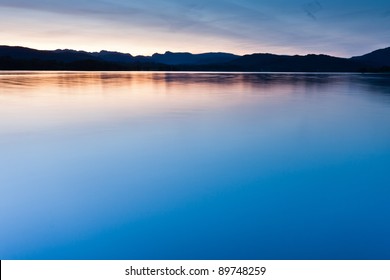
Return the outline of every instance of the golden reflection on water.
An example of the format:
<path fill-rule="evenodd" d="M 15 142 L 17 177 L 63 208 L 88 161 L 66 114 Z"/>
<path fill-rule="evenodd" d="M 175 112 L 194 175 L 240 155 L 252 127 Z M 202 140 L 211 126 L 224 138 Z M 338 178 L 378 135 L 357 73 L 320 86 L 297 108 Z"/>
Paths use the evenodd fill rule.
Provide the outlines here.
<path fill-rule="evenodd" d="M 301 77 L 294 75 L 226 73 L 153 72 L 26 72 L 0 72 L 0 123 L 1 133 L 27 131 L 72 125 L 109 123 L 118 120 L 127 120 L 141 118 L 158 118 L 162 116 L 188 116 L 206 111 L 210 112 L 257 102 L 263 103 L 276 102 L 283 96 L 296 92 L 312 91 L 314 87 L 323 87 L 329 83 L 329 77 L 325 76 Z"/>
<path fill-rule="evenodd" d="M 211 87 L 209 82 L 188 76 L 184 81 L 182 75 L 175 78 L 165 73 L 131 73 L 79 72 L 0 72 L 0 123 L 1 133 L 12 132 L 31 131 L 67 125 L 99 123 L 105 123 L 120 119 L 124 120 L 145 117 L 156 117 L 162 114 L 175 114 L 196 112 L 203 109 L 218 106 L 223 106 L 223 99 L 209 93 L 221 91 Z"/>
<path fill-rule="evenodd" d="M 130 87 L 134 84 L 138 86 L 149 85 L 159 86 L 163 85 L 167 87 L 173 86 L 198 85 L 216 85 L 220 86 L 227 85 L 229 86 L 234 85 L 250 85 L 262 88 L 274 87 L 276 85 L 290 85 L 297 84 L 302 85 L 303 83 L 310 84 L 307 76 L 288 75 L 284 74 L 236 73 L 216 73 L 212 72 L 206 73 L 192 72 L 47 72 L 34 71 L 30 72 L 26 71 L 22 72 L 12 72 L 0 71 L 0 88 L 24 87 L 33 88 L 52 86 L 73 88 L 84 87 L 83 88 L 100 86 L 119 87 Z M 313 80 L 317 85 L 320 81 L 316 75 Z M 328 76 L 323 76 L 322 82 L 327 82 Z"/>

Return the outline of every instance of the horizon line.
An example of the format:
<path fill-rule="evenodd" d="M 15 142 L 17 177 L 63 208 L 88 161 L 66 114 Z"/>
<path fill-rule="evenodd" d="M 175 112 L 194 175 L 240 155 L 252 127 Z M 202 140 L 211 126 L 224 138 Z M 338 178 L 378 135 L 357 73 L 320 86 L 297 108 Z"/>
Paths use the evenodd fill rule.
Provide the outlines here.
<path fill-rule="evenodd" d="M 137 57 L 141 56 L 146 57 L 151 57 L 154 55 L 159 54 L 161 55 L 169 53 L 177 54 L 184 53 L 193 55 L 197 55 L 213 53 L 215 54 L 218 53 L 230 54 L 238 56 L 242 56 L 258 54 L 266 54 L 282 56 L 299 56 L 318 55 L 322 55 L 334 57 L 339 58 L 351 58 L 357 56 L 342 57 L 344 56 L 337 56 L 325 53 L 306 53 L 286 54 L 266 52 L 259 52 L 239 54 L 231 52 L 221 51 L 194 52 L 186 51 L 172 51 L 168 50 L 163 53 L 156 52 L 150 55 L 142 54 L 133 54 L 130 52 L 123 52 L 118 50 L 114 50 L 102 49 L 94 51 L 89 51 L 82 49 L 61 48 L 53 49 L 42 49 L 33 47 L 18 45 L 0 45 L 0 47 L 8 47 L 23 48 L 41 51 L 68 51 L 83 52 L 90 53 L 111 52 L 118 53 L 127 55 L 131 55 L 133 57 Z M 390 47 L 379 48 L 360 55 L 368 54 L 375 51 L 390 48 Z"/>

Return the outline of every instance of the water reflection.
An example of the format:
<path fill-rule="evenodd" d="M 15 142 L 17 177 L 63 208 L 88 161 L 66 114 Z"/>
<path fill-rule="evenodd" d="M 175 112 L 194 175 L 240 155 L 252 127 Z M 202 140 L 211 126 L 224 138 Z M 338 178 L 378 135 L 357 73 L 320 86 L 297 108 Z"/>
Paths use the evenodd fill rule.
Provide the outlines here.
<path fill-rule="evenodd" d="M 346 259 L 388 259 L 390 250 L 390 226 L 382 221 L 390 220 L 388 167 L 390 163 L 390 111 L 389 80 L 387 75 L 323 74 L 223 73 L 37 72 L 0 72 L 0 225 L 0 258 L 63 259 Z"/>
<path fill-rule="evenodd" d="M 182 84 L 188 86 L 194 84 L 216 84 L 220 86 L 239 85 L 249 85 L 263 87 L 278 85 L 310 85 L 323 86 L 330 83 L 340 82 L 343 83 L 351 81 L 358 83 L 378 86 L 378 90 L 388 90 L 390 79 L 389 74 L 347 74 L 317 73 L 313 74 L 275 73 L 217 73 L 209 72 L 205 73 L 177 72 L 38 72 L 10 72 L 0 71 L 0 85 L 2 89 L 15 87 L 28 87 L 32 88 L 50 86 L 78 87 L 114 86 L 122 87 L 127 86 L 131 86 L 132 83 L 150 85 L 151 83 L 157 85 L 174 86 Z"/>

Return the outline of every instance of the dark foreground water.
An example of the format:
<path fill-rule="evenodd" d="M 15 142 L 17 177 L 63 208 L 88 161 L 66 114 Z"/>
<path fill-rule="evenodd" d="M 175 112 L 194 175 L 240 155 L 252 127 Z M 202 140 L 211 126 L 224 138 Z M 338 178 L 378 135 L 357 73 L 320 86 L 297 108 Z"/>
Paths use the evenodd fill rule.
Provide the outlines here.
<path fill-rule="evenodd" d="M 0 259 L 390 259 L 390 76 L 379 75 L 325 74 L 150 73 L 86 73 L 0 72 Z"/>

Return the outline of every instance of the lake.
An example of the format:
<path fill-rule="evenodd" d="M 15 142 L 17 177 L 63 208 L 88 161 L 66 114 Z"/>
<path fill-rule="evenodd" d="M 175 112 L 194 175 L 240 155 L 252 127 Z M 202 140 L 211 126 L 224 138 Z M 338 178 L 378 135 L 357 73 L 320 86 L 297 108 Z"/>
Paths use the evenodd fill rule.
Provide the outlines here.
<path fill-rule="evenodd" d="M 0 72 L 0 259 L 352 259 L 390 259 L 390 76 L 376 74 L 232 73 L 98 72 Z"/>

